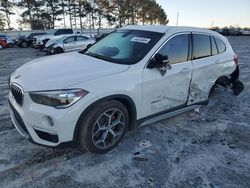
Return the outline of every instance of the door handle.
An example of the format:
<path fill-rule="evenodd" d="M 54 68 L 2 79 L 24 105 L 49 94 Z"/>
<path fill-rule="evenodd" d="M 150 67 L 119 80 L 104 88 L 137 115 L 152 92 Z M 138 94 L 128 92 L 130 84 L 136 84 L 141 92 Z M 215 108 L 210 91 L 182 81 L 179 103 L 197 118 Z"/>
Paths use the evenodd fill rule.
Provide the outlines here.
<path fill-rule="evenodd" d="M 188 68 L 184 68 L 179 72 L 184 73 L 189 72 L 191 70 Z"/>

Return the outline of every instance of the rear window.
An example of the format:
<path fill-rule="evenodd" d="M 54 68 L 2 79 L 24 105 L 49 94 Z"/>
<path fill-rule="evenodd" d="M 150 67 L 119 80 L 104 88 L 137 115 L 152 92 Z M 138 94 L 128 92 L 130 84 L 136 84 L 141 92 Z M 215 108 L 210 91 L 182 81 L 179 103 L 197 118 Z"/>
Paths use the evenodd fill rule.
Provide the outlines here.
<path fill-rule="evenodd" d="M 218 54 L 218 50 L 216 45 L 214 37 L 211 36 L 210 39 L 211 37 L 211 45 L 212 51 L 212 55 L 217 55 Z"/>
<path fill-rule="evenodd" d="M 219 53 L 221 53 L 225 51 L 226 50 L 226 46 L 223 41 L 217 38 L 215 38 L 216 43 L 218 48 Z"/>
<path fill-rule="evenodd" d="M 193 59 L 197 59 L 204 58 L 210 56 L 211 56 L 211 51 L 210 40 L 210 36 L 201 34 L 193 34 Z"/>

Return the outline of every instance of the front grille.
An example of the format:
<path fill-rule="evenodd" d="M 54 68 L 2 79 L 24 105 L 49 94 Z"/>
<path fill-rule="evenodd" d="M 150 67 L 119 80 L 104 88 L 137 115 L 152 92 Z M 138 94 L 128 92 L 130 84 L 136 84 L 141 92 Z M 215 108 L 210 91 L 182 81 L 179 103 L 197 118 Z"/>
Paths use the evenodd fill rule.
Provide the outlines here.
<path fill-rule="evenodd" d="M 19 86 L 15 85 L 11 85 L 11 89 L 10 87 L 11 92 L 17 103 L 21 106 L 23 103 L 23 94 L 22 90 Z"/>

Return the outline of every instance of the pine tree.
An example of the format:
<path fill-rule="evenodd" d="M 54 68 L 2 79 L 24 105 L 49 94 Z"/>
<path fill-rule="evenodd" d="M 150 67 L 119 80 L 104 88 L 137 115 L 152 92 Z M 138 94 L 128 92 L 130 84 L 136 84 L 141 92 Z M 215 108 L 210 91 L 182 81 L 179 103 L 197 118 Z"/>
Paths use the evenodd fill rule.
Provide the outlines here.
<path fill-rule="evenodd" d="M 10 27 L 11 22 L 10 19 L 10 15 L 11 15 L 15 14 L 12 12 L 13 4 L 14 3 L 8 0 L 0 0 L 0 11 L 4 13 L 5 15 L 5 19 L 7 23 L 8 30 L 12 30 L 11 25 Z"/>
<path fill-rule="evenodd" d="M 54 29 L 55 27 L 55 22 L 58 21 L 62 20 L 63 19 L 59 17 L 62 13 L 62 9 L 60 8 L 60 4 L 58 0 L 45 0 L 45 4 L 47 9 L 47 13 L 48 13 L 50 17 L 47 16 L 51 22 L 50 27 L 50 28 Z"/>
<path fill-rule="evenodd" d="M 3 14 L 0 13 L 0 30 L 4 30 L 5 25 L 4 18 Z"/>

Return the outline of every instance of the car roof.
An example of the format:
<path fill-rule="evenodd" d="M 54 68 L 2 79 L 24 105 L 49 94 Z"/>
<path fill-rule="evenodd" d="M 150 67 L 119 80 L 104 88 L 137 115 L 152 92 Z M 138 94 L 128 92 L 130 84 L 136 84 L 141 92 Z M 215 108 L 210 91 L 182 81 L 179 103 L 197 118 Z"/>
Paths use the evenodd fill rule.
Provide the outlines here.
<path fill-rule="evenodd" d="M 127 29 L 138 30 L 149 31 L 161 33 L 166 33 L 170 31 L 177 32 L 201 32 L 208 33 L 214 35 L 220 35 L 216 32 L 208 29 L 199 28 L 195 27 L 181 26 L 176 26 L 158 25 L 130 25 L 120 28 L 123 29 Z"/>

